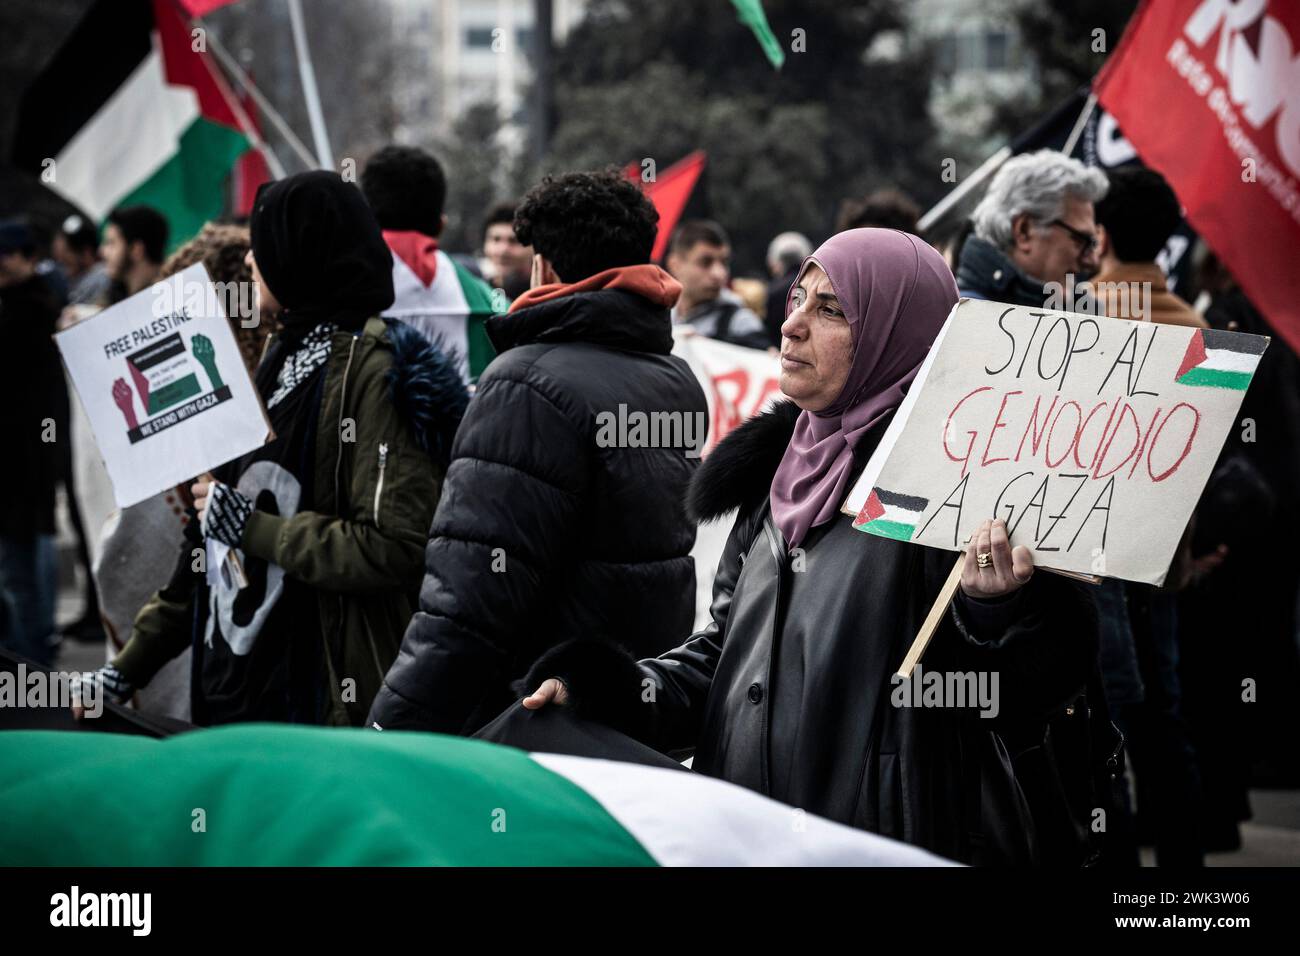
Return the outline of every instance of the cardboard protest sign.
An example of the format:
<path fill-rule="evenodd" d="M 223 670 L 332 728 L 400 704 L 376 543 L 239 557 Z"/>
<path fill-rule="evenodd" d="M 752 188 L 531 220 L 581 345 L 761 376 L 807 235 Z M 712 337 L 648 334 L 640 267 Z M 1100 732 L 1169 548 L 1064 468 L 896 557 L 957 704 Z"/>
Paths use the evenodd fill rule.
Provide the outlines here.
<path fill-rule="evenodd" d="M 843 508 L 859 531 L 959 551 L 985 518 L 1004 518 L 1013 544 L 1030 547 L 1037 565 L 1061 570 L 1160 584 L 1237 413 L 1253 373 L 1269 341 L 1267 337 L 1139 322 L 962 299 L 950 314 L 906 398 Z"/>
<path fill-rule="evenodd" d="M 54 336 L 84 408 L 109 475 L 118 507 L 127 507 L 248 452 L 266 442 L 271 430 L 258 394 L 248 374 L 217 295 L 202 264 L 197 264 Z"/>

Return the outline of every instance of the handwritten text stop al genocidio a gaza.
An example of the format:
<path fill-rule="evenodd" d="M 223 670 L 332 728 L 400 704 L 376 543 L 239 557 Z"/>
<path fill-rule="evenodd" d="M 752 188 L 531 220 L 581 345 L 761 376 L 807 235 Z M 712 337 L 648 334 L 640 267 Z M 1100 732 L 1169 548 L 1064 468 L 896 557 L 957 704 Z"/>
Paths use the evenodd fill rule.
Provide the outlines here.
<path fill-rule="evenodd" d="M 1003 337 L 1000 359 L 984 365 L 984 374 L 999 381 L 970 389 L 955 402 L 943 423 L 942 448 L 946 457 L 961 467 L 957 481 L 918 532 L 923 535 L 934 523 L 951 521 L 954 548 L 964 523 L 961 510 L 974 503 L 985 513 L 986 502 L 966 502 L 966 492 L 972 474 L 998 464 L 999 472 L 1016 465 L 1023 467 L 997 488 L 991 514 L 1004 519 L 1013 538 L 1023 526 L 1037 551 L 1073 550 L 1087 531 L 1086 546 L 1105 550 L 1116 489 L 1134 481 L 1158 485 L 1175 475 L 1191 453 L 1200 432 L 1202 411 L 1186 398 L 1162 400 L 1160 384 L 1143 375 L 1156 338 L 1175 330 L 1155 324 L 1127 323 L 1120 350 L 1107 357 L 1099 350 L 1104 322 L 1113 341 L 1117 320 L 1007 309 L 998 317 L 997 328 Z"/>

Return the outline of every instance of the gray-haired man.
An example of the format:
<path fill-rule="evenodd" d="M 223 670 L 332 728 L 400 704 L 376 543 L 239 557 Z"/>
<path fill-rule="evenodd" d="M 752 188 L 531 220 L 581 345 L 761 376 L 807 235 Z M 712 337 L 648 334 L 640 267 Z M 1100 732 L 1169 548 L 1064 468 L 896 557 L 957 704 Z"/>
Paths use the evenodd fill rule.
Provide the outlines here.
<path fill-rule="evenodd" d="M 960 295 L 1040 307 L 1047 296 L 1046 283 L 1065 285 L 1068 274 L 1078 283 L 1097 270 L 1094 204 L 1107 193 L 1106 175 L 1056 151 L 1042 150 L 1012 158 L 1001 167 L 972 216 L 974 231 L 963 246 L 956 270 Z"/>

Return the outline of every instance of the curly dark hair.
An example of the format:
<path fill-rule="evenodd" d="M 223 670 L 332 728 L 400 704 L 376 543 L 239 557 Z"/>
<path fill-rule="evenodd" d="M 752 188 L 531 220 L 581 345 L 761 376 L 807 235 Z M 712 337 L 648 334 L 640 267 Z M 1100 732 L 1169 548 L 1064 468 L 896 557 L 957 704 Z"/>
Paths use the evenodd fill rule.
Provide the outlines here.
<path fill-rule="evenodd" d="M 435 238 L 440 233 L 447 190 L 445 173 L 439 161 L 430 153 L 415 147 L 389 145 L 376 152 L 367 162 L 360 179 L 362 191 L 381 228 L 386 230 L 416 231 Z"/>
<path fill-rule="evenodd" d="M 659 214 L 637 184 L 625 178 L 616 167 L 610 166 L 602 170 L 547 176 L 525 196 L 516 209 L 514 227 L 518 240 L 549 260 L 562 282 L 573 283 L 614 267 L 648 263 L 656 236 Z"/>

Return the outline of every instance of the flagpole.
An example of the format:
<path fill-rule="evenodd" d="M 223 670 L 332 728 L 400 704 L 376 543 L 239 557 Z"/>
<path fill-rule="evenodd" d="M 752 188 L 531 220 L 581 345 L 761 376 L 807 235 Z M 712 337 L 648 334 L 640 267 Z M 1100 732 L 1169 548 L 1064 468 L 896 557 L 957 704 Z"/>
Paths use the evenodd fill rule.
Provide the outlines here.
<path fill-rule="evenodd" d="M 300 0 L 286 0 L 288 7 L 302 85 L 316 150 L 318 165 L 325 169 L 334 169 L 334 161 L 324 121 L 314 70 L 306 37 Z"/>
<path fill-rule="evenodd" d="M 1090 91 L 1084 105 L 1068 138 L 1061 151 L 1066 157 L 1071 155 L 1097 103 L 1097 95 Z"/>
<path fill-rule="evenodd" d="M 205 57 L 200 57 L 221 94 L 234 115 L 242 131 L 252 144 L 263 156 L 267 163 L 269 171 L 274 179 L 282 179 L 286 176 L 285 168 L 273 150 L 261 135 L 227 81 L 214 64 Z"/>
<path fill-rule="evenodd" d="M 923 233 L 928 232 L 948 215 L 950 210 L 960 203 L 969 192 L 979 186 L 1011 157 L 1012 151 L 1009 146 L 1004 146 L 987 159 L 963 182 L 945 196 L 920 218 L 917 229 Z"/>
<path fill-rule="evenodd" d="M 927 232 L 944 219 L 953 208 L 969 193 L 997 171 L 1013 154 L 1012 146 L 1004 146 L 982 163 L 971 176 L 943 198 L 922 216 L 918 223 L 918 229 L 922 232 Z M 1065 155 L 1070 155 L 1082 134 L 1097 102 L 1096 94 L 1090 92 L 1061 151 Z"/>

